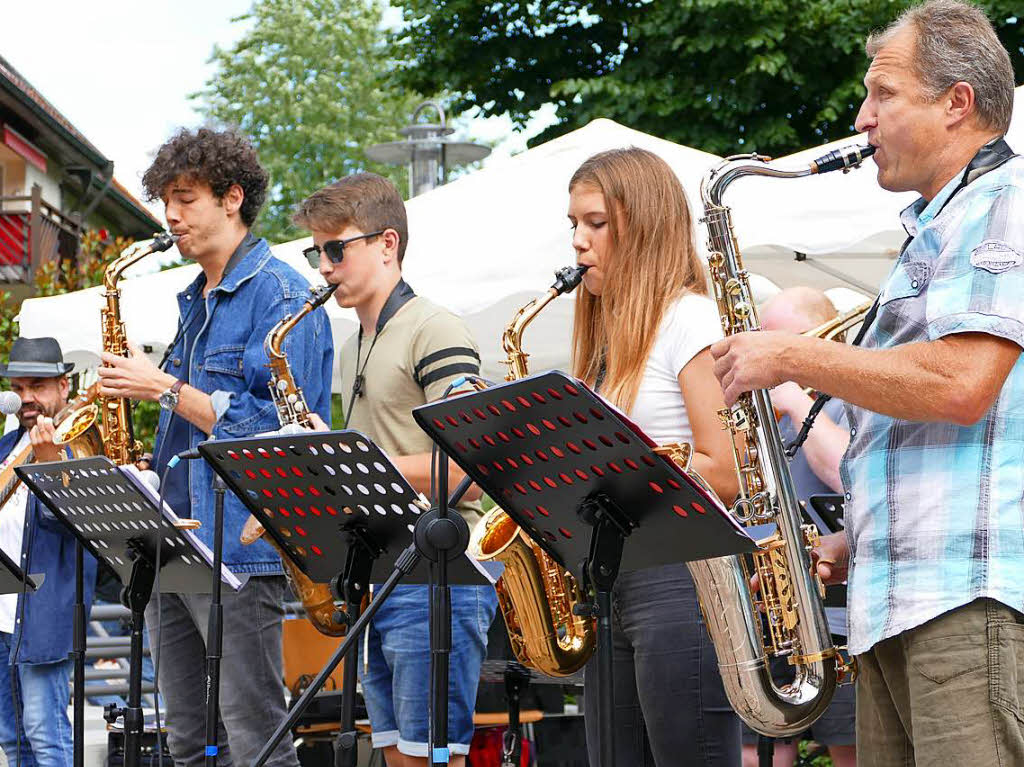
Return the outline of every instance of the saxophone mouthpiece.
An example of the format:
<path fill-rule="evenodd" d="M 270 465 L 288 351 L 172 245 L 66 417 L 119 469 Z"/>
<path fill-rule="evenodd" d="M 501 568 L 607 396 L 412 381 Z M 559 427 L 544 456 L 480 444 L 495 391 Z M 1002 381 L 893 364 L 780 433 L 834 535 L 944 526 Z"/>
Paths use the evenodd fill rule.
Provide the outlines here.
<path fill-rule="evenodd" d="M 178 241 L 180 235 L 171 234 L 166 232 L 162 232 L 154 237 L 151 247 L 151 252 L 161 252 L 167 250 Z"/>
<path fill-rule="evenodd" d="M 555 275 L 555 283 L 550 287 L 560 295 L 574 290 L 580 283 L 584 274 L 590 265 L 577 265 L 556 270 Z"/>
<path fill-rule="evenodd" d="M 822 174 L 836 170 L 841 170 L 845 173 L 852 169 L 859 167 L 862 161 L 873 154 L 876 150 L 876 146 L 870 145 L 854 146 L 834 150 L 818 158 L 811 163 L 811 169 L 812 173 Z"/>

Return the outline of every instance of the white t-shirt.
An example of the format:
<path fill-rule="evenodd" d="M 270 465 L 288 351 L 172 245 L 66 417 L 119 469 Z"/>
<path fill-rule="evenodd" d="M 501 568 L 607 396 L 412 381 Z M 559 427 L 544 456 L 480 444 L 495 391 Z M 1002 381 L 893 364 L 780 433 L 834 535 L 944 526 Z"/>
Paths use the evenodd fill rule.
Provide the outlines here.
<path fill-rule="evenodd" d="M 697 354 L 723 336 L 717 307 L 713 300 L 703 295 L 686 294 L 666 309 L 641 382 L 635 402 L 629 416 L 649 437 L 659 444 L 678 442 L 692 443 L 693 435 L 678 379 L 679 373 Z"/>
<path fill-rule="evenodd" d="M 0 512 L 0 547 L 14 563 L 21 563 L 23 537 L 28 498 L 28 489 L 22 482 Z M 18 594 L 2 594 L 0 598 L 0 632 L 9 634 L 14 633 Z M 25 448 L 31 443 L 27 429 L 0 466 L 0 472 Z"/>

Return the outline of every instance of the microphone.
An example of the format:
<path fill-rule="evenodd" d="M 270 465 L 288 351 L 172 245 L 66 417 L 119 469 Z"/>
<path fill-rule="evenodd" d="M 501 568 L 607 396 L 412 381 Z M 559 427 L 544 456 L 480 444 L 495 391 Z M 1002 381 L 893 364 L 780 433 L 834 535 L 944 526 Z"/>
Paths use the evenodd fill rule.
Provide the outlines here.
<path fill-rule="evenodd" d="M 2 391 L 0 394 L 0 413 L 6 416 L 16 414 L 21 409 L 22 401 L 19 395 L 12 391 Z"/>

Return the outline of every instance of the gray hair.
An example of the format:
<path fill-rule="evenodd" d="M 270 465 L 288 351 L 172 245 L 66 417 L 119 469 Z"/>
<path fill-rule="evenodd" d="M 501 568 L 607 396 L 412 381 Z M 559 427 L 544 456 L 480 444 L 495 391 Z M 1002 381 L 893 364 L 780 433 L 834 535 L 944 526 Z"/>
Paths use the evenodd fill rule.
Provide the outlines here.
<path fill-rule="evenodd" d="M 999 40 L 991 23 L 982 11 L 972 4 L 958 0 L 930 0 L 907 9 L 888 27 L 869 36 L 866 43 L 867 54 L 872 58 L 889 42 L 896 33 L 909 26 L 917 33 L 913 64 L 916 76 L 922 85 L 924 99 L 935 101 L 958 81 L 968 82 L 974 90 L 977 113 L 980 125 L 1006 134 L 1011 120 L 1014 91 L 1014 76 L 1008 53 Z"/>

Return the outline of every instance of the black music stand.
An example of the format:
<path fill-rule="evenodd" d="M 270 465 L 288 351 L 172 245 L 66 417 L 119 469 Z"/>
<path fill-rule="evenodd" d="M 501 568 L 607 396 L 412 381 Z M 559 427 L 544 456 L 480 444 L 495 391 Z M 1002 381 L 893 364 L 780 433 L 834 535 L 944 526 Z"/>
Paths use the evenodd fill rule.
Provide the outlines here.
<path fill-rule="evenodd" d="M 422 429 L 544 549 L 578 578 L 585 593 L 595 592 L 596 605 L 581 606 L 597 619 L 601 751 L 601 767 L 614 764 L 611 634 L 611 591 L 619 571 L 755 551 L 756 545 L 727 511 L 669 458 L 654 451 L 656 445 L 622 414 L 607 404 L 582 383 L 556 370 L 415 408 L 413 414 Z"/>
<path fill-rule="evenodd" d="M 478 585 L 490 582 L 485 571 L 468 557 L 460 556 L 468 542 L 469 528 L 459 515 L 451 515 L 451 526 L 438 525 L 438 514 L 421 495 L 417 494 L 380 448 L 359 431 L 345 430 L 210 441 L 199 444 L 198 451 L 276 541 L 282 551 L 314 582 L 330 583 L 335 598 L 344 603 L 350 630 L 329 661 L 296 702 L 253 763 L 253 767 L 262 766 L 286 733 L 290 731 L 343 656 L 345 660 L 339 763 L 355 758 L 354 704 L 357 638 L 398 582 L 426 583 L 431 573 L 422 558 L 437 563 L 437 549 L 445 549 L 453 582 Z M 385 582 L 365 613 L 359 614 L 359 606 L 369 583 Z"/>
<path fill-rule="evenodd" d="M 45 579 L 43 574 L 26 575 L 18 565 L 0 548 L 0 594 L 6 594 L 21 593 L 23 587 L 35 592 Z"/>
<path fill-rule="evenodd" d="M 132 612 L 130 650 L 129 692 L 126 707 L 119 709 L 110 704 L 103 717 L 112 723 L 123 716 L 125 767 L 139 767 L 144 721 L 141 701 L 144 611 L 150 599 L 158 570 L 161 592 L 206 593 L 210 590 L 212 556 L 209 550 L 166 505 L 159 512 L 156 494 L 132 466 L 120 467 L 102 456 L 17 467 L 15 471 L 35 495 L 73 532 L 85 549 L 108 563 L 122 582 L 121 602 Z M 243 582 L 222 567 L 222 580 L 237 591 Z"/>

